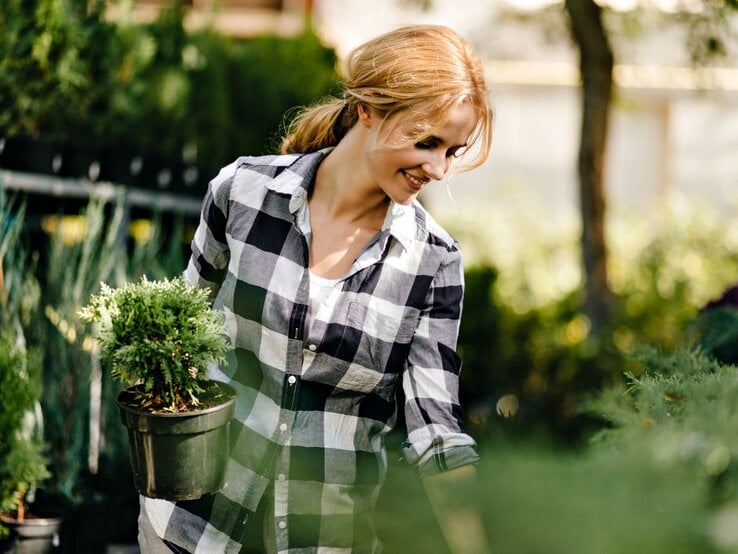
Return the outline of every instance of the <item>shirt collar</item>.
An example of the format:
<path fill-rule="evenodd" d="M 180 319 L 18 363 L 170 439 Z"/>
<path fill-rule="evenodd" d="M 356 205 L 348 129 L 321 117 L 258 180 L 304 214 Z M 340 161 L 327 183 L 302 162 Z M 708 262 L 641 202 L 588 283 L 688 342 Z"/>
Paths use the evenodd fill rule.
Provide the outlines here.
<path fill-rule="evenodd" d="M 396 238 L 407 251 L 415 237 L 417 224 L 415 214 L 415 207 L 411 204 L 407 205 L 391 202 L 384 222 L 382 228 L 382 232 L 386 231 Z"/>
<path fill-rule="evenodd" d="M 325 157 L 333 148 L 329 147 L 312 153 L 297 156 L 292 164 L 276 178 L 267 184 L 267 188 L 279 193 L 290 195 L 289 210 L 294 214 L 304 206 L 307 200 L 309 188 L 314 180 L 319 165 Z M 387 232 L 398 240 L 405 249 L 409 249 L 414 238 L 417 225 L 414 206 L 391 202 L 388 208 L 386 217 L 382 226 L 382 233 Z"/>
<path fill-rule="evenodd" d="M 310 186 L 313 182 L 319 165 L 327 154 L 331 151 L 332 146 L 312 153 L 283 156 L 279 157 L 283 164 L 286 159 L 290 162 L 287 168 L 265 186 L 269 189 L 278 193 L 290 196 L 289 211 L 294 214 L 305 204 Z"/>

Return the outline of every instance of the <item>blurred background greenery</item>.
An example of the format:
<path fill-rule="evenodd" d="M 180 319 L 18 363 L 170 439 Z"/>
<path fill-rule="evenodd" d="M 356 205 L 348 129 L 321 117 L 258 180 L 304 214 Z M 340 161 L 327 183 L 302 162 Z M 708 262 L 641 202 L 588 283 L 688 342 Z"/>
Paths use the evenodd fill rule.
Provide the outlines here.
<path fill-rule="evenodd" d="M 466 297 L 459 346 L 464 363 L 461 395 L 469 431 L 479 441 L 485 518 L 495 551 L 509 553 L 687 553 L 738 552 L 738 462 L 735 390 L 735 308 L 700 313 L 702 307 L 738 281 L 738 234 L 731 214 L 675 196 L 654 212 L 611 212 L 607 219 L 609 284 L 615 300 L 607 323 L 594 329 L 582 308 L 579 227 L 573 224 L 552 229 L 534 214 L 502 204 L 456 213 L 452 206 L 436 216 L 461 242 L 466 261 Z M 337 91 L 337 56 L 308 25 L 294 36 L 262 35 L 246 39 L 226 36 L 211 27 L 186 28 L 184 3 L 175 3 L 150 22 L 137 22 L 123 9 L 115 19 L 106 17 L 104 3 L 91 0 L 7 0 L 0 9 L 0 128 L 4 142 L 20 138 L 80 152 L 92 150 L 104 162 L 119 154 L 198 168 L 201 173 L 187 195 L 200 195 L 214 170 L 240 154 L 273 152 L 286 112 Z M 50 474 L 38 496 L 69 511 L 64 547 L 67 552 L 103 552 L 109 543 L 134 541 L 136 505 L 127 457 L 127 441 L 113 402 L 118 390 L 93 354 L 94 345 L 75 315 L 103 280 L 115 286 L 145 273 L 151 278 L 177 275 L 185 266 L 194 218 L 190 211 L 131 210 L 122 194 L 70 204 L 43 204 L 36 195 L 10 192 L 3 186 L 0 209 L 0 251 L 5 331 L 19 334 L 43 355 L 41 404 Z M 402 429 L 388 440 L 391 470 L 379 504 L 377 524 L 387 552 L 447 552 L 416 477 L 396 460 Z M 59 169 L 58 177 L 83 177 Z M 0 166 L 8 167 L 7 151 L 0 156 Z"/>

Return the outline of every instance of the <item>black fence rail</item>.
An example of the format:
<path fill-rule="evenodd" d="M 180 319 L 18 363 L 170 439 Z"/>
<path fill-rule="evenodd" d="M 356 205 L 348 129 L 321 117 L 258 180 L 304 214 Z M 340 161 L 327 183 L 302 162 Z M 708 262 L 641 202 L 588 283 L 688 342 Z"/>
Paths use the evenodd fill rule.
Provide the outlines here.
<path fill-rule="evenodd" d="M 72 205 L 83 205 L 93 198 L 113 201 L 120 200 L 133 209 L 142 209 L 154 212 L 173 212 L 195 217 L 199 212 L 202 199 L 200 196 L 188 196 L 180 194 L 155 191 L 104 182 L 94 182 L 84 179 L 68 178 L 0 169 L 0 187 L 30 195 L 46 197 L 46 205 L 52 208 L 62 201 L 71 201 Z M 38 204 L 29 202 L 30 211 L 37 211 Z M 54 212 L 55 208 L 41 211 Z"/>
<path fill-rule="evenodd" d="M 197 214 L 209 180 L 218 172 L 186 160 L 169 160 L 155 155 L 112 149 L 99 149 L 89 146 L 55 142 L 49 139 L 20 136 L 0 137 L 0 186 L 9 190 L 16 190 L 35 199 L 29 209 L 36 207 L 45 211 L 62 201 L 74 207 L 92 198 L 114 199 L 122 197 L 132 208 L 158 211 L 183 213 L 189 215 Z"/>

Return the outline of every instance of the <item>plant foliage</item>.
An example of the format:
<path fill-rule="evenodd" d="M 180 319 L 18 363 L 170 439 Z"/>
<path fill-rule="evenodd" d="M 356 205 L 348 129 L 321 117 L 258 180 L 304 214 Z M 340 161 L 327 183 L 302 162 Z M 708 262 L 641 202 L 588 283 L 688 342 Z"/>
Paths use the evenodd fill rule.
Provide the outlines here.
<path fill-rule="evenodd" d="M 25 209 L 24 205 L 6 197 L 4 191 L 0 191 L 0 512 L 13 513 L 13 519 L 23 520 L 28 493 L 32 493 L 36 485 L 48 477 L 47 460 L 44 455 L 45 446 L 40 428 L 41 417 L 38 401 L 41 391 L 41 360 L 35 348 L 28 351 L 22 326 L 33 313 L 33 305 L 38 296 L 34 292 L 35 280 L 29 274 L 30 265 L 22 238 Z M 0 536 L 6 533 L 0 524 Z"/>
<path fill-rule="evenodd" d="M 627 387 L 611 388 L 588 403 L 588 409 L 611 423 L 612 427 L 598 435 L 604 444 L 647 460 L 664 472 L 686 470 L 692 478 L 703 484 L 709 492 L 708 502 L 738 501 L 738 448 L 735 441 L 735 430 L 738 423 L 738 366 L 722 363 L 697 348 L 682 348 L 666 353 L 654 348 L 645 348 L 635 357 L 645 367 L 639 376 L 629 375 Z"/>
<path fill-rule="evenodd" d="M 510 209 L 509 205 L 535 206 L 535 200 L 526 195 L 478 210 L 457 211 L 446 205 L 436 214 L 461 244 L 466 266 L 465 301 L 459 339 L 459 352 L 465 364 L 461 374 L 461 400 L 467 411 L 469 428 L 475 437 L 491 437 L 501 431 L 529 435 L 532 431 L 577 443 L 600 424 L 577 408 L 587 396 L 623 379 L 625 372 L 637 375 L 643 366 L 629 356 L 644 345 L 657 344 L 668 350 L 687 345 L 687 331 L 704 302 L 735 283 L 738 272 L 738 238 L 730 219 L 701 204 L 676 196 L 652 217 L 624 212 L 610 221 L 610 278 L 618 299 L 611 323 L 596 333 L 581 310 L 579 290 L 581 275 L 577 252 L 578 222 L 563 226 L 540 217 L 539 212 Z M 715 354 L 719 343 L 721 352 L 738 351 L 733 320 L 738 319 L 738 305 L 728 289 L 722 301 L 726 305 L 722 315 L 711 311 L 692 330 L 704 352 Z M 520 404 L 514 418 L 498 416 L 498 401 L 512 395 Z"/>
<path fill-rule="evenodd" d="M 697 315 L 689 328 L 692 337 L 704 352 L 722 362 L 732 364 L 738 364 L 738 286 L 732 286 L 724 292 L 720 298 L 707 303 Z"/>
<path fill-rule="evenodd" d="M 33 355 L 29 356 L 7 336 L 1 336 L 0 341 L 0 513 L 13 513 L 13 518 L 23 520 L 24 502 L 26 493 L 49 476 L 46 459 L 43 454 L 43 443 L 29 423 L 28 413 L 33 411 L 41 390 L 39 357 Z"/>
<path fill-rule="evenodd" d="M 185 27 L 186 1 L 162 2 L 162 9 L 152 22 L 138 23 L 125 3 L 119 4 L 115 18 L 106 12 L 106 2 L 95 0 L 9 0 L 0 4 L 0 130 L 12 136 L 17 134 L 51 138 L 76 145 L 108 148 L 112 154 L 133 151 L 172 161 L 196 162 L 205 168 L 217 168 L 246 153 L 259 154 L 269 151 L 282 123 L 283 114 L 295 106 L 309 104 L 330 92 L 338 78 L 335 51 L 324 45 L 311 27 L 292 37 L 270 35 L 241 39 L 225 36 L 209 26 L 194 30 Z"/>
<path fill-rule="evenodd" d="M 199 404 L 198 395 L 204 391 L 203 386 L 207 379 L 207 364 L 223 361 L 225 353 L 231 348 L 223 327 L 222 314 L 211 308 L 208 290 L 189 286 L 181 277 L 151 281 L 144 276 L 138 283 L 129 283 L 116 290 L 103 283 L 99 293 L 92 296 L 89 304 L 79 312 L 82 322 L 99 322 L 98 334 L 101 360 L 110 364 L 113 377 L 131 386 L 139 383 L 143 391 L 140 400 L 143 407 L 173 411 L 183 411 Z"/>

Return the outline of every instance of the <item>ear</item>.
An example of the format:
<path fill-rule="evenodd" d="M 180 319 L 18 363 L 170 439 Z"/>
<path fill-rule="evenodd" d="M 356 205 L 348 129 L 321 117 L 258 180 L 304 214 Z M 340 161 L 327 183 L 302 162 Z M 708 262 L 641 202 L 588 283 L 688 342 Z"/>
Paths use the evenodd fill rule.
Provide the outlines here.
<path fill-rule="evenodd" d="M 374 113 L 372 109 L 367 105 L 362 103 L 357 105 L 357 112 L 359 120 L 365 127 L 370 128 L 373 123 Z"/>

